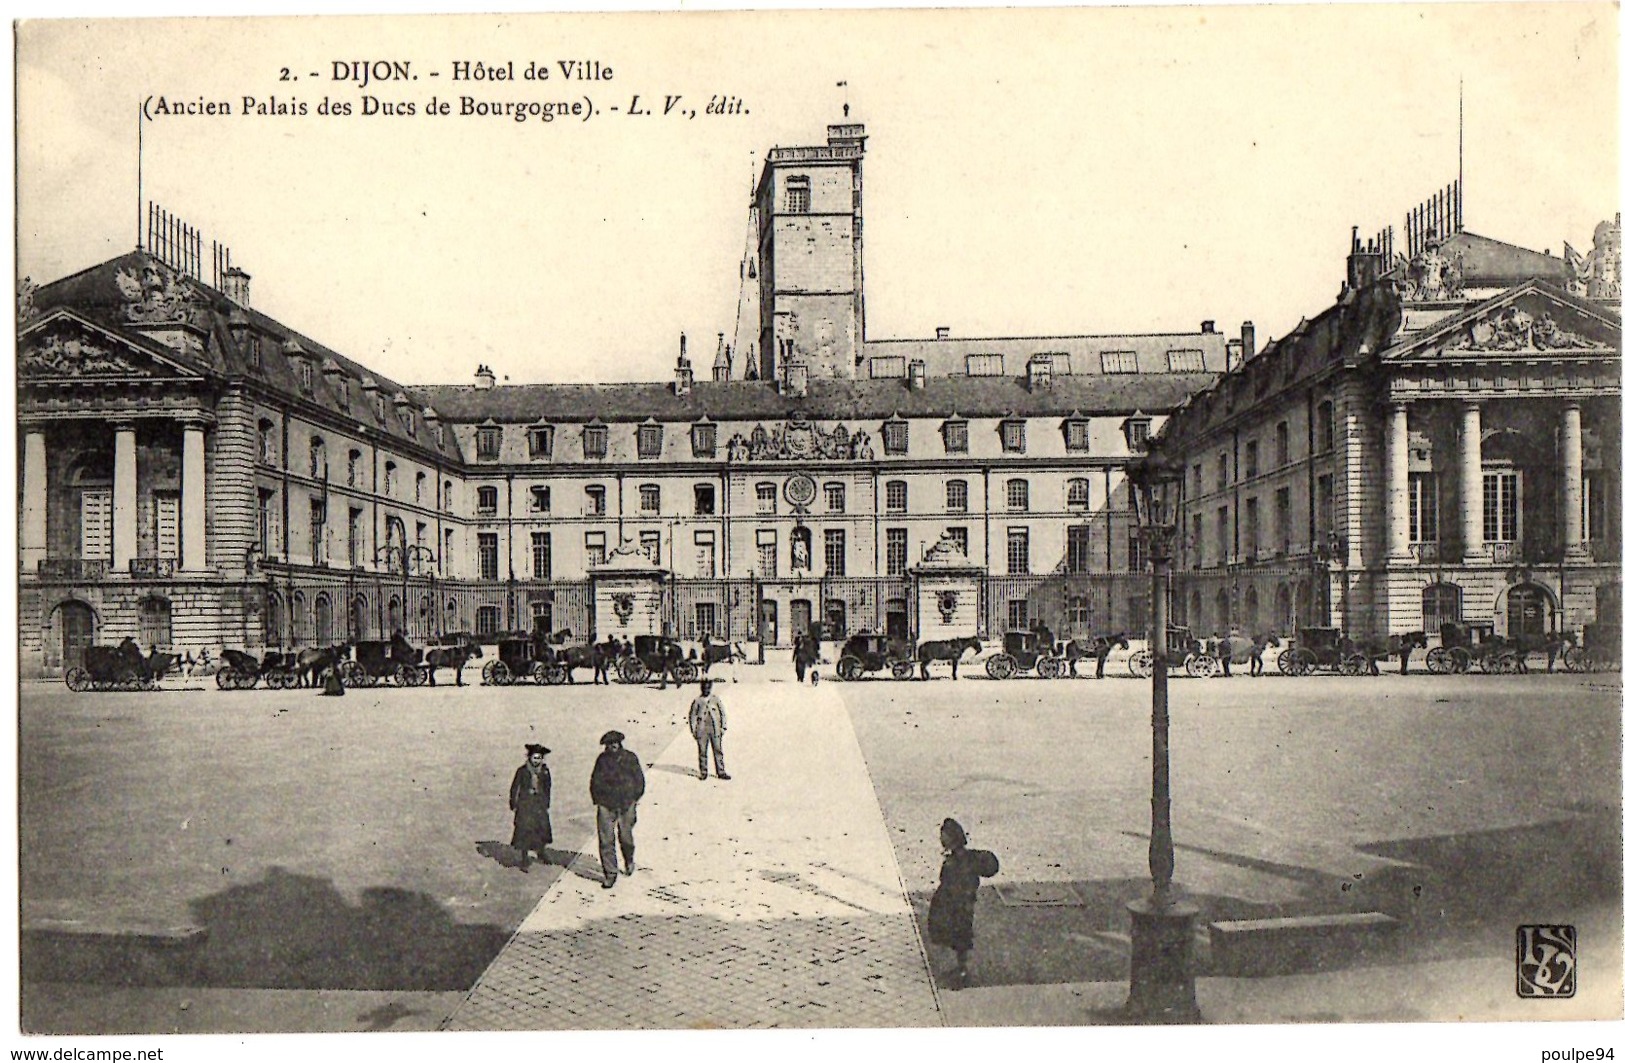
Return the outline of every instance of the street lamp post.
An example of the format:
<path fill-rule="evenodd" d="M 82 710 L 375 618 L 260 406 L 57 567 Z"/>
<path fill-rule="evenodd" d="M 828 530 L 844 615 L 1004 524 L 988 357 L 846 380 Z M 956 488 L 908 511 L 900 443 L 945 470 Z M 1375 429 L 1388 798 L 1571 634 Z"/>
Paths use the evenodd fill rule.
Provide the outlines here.
<path fill-rule="evenodd" d="M 387 570 L 398 559 L 402 569 L 403 583 L 401 602 L 401 619 L 403 624 L 406 606 L 406 558 L 405 547 L 392 543 L 386 543 L 375 550 L 374 564 L 381 562 Z M 386 632 L 384 593 L 381 576 L 378 581 L 378 606 L 380 638 L 393 638 L 394 631 Z"/>
<path fill-rule="evenodd" d="M 1172 835 L 1169 754 L 1167 611 L 1170 570 L 1178 527 L 1183 486 L 1183 468 L 1151 455 L 1130 472 L 1135 517 L 1152 562 L 1151 648 L 1153 656 L 1152 683 L 1152 815 L 1149 861 L 1151 892 L 1149 897 L 1129 903 L 1132 949 L 1128 1013 L 1145 1022 L 1195 1022 L 1200 1020 L 1195 993 L 1193 946 L 1196 906 L 1175 899 L 1173 890 L 1174 848 Z"/>
<path fill-rule="evenodd" d="M 403 615 L 406 609 L 406 579 L 412 560 L 416 559 L 421 573 L 427 567 L 429 582 L 429 598 L 432 604 L 434 597 L 434 575 L 433 566 L 436 562 L 436 557 L 431 549 L 420 544 L 411 544 L 403 548 Z M 437 639 L 439 634 L 439 618 L 437 613 L 435 622 Z M 426 629 L 424 635 L 426 639 L 429 634 Z"/>

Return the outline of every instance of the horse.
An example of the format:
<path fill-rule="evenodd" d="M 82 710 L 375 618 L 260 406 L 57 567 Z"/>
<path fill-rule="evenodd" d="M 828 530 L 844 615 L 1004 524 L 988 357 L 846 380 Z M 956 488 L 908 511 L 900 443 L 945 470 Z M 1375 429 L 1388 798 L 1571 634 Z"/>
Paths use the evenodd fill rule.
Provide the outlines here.
<path fill-rule="evenodd" d="M 1128 632 L 1115 632 L 1108 636 L 1096 636 L 1092 639 L 1078 638 L 1068 640 L 1058 646 L 1058 654 L 1067 661 L 1069 678 L 1076 678 L 1076 662 L 1090 657 L 1096 661 L 1096 678 L 1104 678 L 1105 666 L 1112 648 L 1129 649 Z"/>
<path fill-rule="evenodd" d="M 455 672 L 457 686 L 463 686 L 462 670 L 470 658 L 483 658 L 483 651 L 479 644 L 471 640 L 466 641 L 460 636 L 453 636 L 454 641 L 447 645 L 433 647 L 425 651 L 424 664 L 430 686 L 436 686 L 435 675 L 438 668 L 452 668 Z"/>
<path fill-rule="evenodd" d="M 921 642 L 916 649 L 920 671 L 919 680 L 928 680 L 927 664 L 936 661 L 949 661 L 952 667 L 952 679 L 957 680 L 958 665 L 967 648 L 980 654 L 983 648 L 981 641 L 976 636 L 966 636 L 945 640 Z"/>
<path fill-rule="evenodd" d="M 563 666 L 566 683 L 574 684 L 573 673 L 577 667 L 592 667 L 595 671 L 595 681 L 601 652 L 599 647 L 588 644 L 580 644 L 572 646 L 552 649 L 551 655 L 552 663 Z"/>
<path fill-rule="evenodd" d="M 160 651 L 155 648 L 146 655 L 142 655 L 134 638 L 126 637 L 116 649 L 117 657 L 129 666 L 137 676 L 144 680 L 156 681 L 162 679 L 165 674 L 179 659 L 177 654 Z"/>
<path fill-rule="evenodd" d="M 293 667 L 295 676 L 295 687 L 302 687 L 307 685 L 314 687 L 318 684 L 322 674 L 328 668 L 333 667 L 348 655 L 352 644 L 345 642 L 324 648 L 314 647 L 307 647 L 300 650 L 294 655 Z"/>
<path fill-rule="evenodd" d="M 1358 641 L 1345 637 L 1339 642 L 1339 656 L 1345 658 L 1357 653 L 1367 658 L 1366 675 L 1381 675 L 1378 661 L 1396 656 L 1400 663 L 1400 675 L 1407 675 L 1409 658 L 1414 649 L 1427 647 L 1427 635 L 1421 630 Z"/>
<path fill-rule="evenodd" d="M 1281 642 L 1274 630 L 1248 638 L 1239 636 L 1232 636 L 1218 640 L 1215 655 L 1220 661 L 1227 676 L 1230 664 L 1245 661 L 1249 664 L 1249 676 L 1256 677 L 1264 673 L 1263 653 L 1266 648 L 1280 648 Z"/>
<path fill-rule="evenodd" d="M 623 644 L 612 634 L 609 639 L 593 646 L 593 684 L 598 684 L 601 677 L 604 685 L 609 685 L 611 681 L 610 670 L 614 668 L 622 654 Z"/>

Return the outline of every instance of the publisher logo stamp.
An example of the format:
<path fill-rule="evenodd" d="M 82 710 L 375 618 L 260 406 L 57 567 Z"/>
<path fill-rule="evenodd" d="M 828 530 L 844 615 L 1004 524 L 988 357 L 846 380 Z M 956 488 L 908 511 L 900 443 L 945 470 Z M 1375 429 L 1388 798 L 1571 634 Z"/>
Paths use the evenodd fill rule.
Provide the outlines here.
<path fill-rule="evenodd" d="M 1575 995 L 1577 971 L 1577 936 L 1574 926 L 1558 925 L 1526 925 L 1518 927 L 1516 940 L 1517 996 L 1524 998 L 1571 998 Z"/>

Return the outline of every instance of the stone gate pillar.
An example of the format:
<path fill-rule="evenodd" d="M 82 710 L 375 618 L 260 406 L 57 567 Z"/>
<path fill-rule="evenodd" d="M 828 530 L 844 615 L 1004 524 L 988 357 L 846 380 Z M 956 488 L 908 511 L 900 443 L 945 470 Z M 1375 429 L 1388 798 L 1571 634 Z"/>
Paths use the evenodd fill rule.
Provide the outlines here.
<path fill-rule="evenodd" d="M 669 571 L 654 564 L 635 543 L 627 540 L 608 556 L 603 564 L 590 570 L 594 642 L 604 641 L 613 635 L 626 642 L 639 634 L 662 635 L 665 622 L 665 586 Z"/>
<path fill-rule="evenodd" d="M 916 584 L 917 615 L 912 619 L 919 642 L 979 636 L 985 569 L 970 562 L 956 541 L 945 535 L 926 551 L 922 561 L 910 570 Z"/>

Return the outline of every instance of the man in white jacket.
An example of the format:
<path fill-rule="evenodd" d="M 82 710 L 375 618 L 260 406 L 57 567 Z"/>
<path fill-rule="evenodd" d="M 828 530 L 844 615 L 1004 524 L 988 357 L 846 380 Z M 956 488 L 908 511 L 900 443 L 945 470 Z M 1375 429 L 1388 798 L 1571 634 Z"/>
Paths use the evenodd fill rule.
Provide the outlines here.
<path fill-rule="evenodd" d="M 701 681 L 699 696 L 694 699 L 689 710 L 688 725 L 697 743 L 700 779 L 708 778 L 708 750 L 714 754 L 717 779 L 726 781 L 732 777 L 725 771 L 722 737 L 726 727 L 725 711 L 719 699 L 711 693 L 713 683 L 707 679 Z"/>

